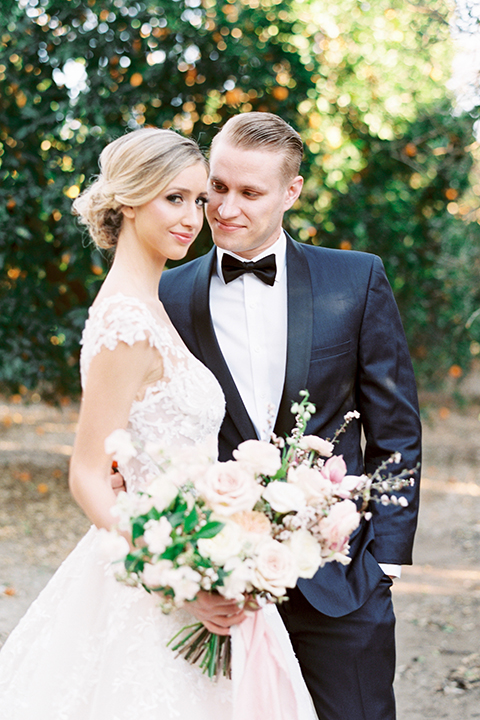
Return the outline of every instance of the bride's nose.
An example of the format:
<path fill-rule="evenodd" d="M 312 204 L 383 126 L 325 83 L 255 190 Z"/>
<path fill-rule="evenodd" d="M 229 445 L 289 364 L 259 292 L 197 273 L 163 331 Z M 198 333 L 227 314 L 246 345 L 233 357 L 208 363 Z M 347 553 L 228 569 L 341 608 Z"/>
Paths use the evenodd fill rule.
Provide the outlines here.
<path fill-rule="evenodd" d="M 185 204 L 185 211 L 182 219 L 182 223 L 185 227 L 189 227 L 193 228 L 197 227 L 203 223 L 203 216 L 204 218 L 203 208 L 199 207 L 195 202 Z"/>

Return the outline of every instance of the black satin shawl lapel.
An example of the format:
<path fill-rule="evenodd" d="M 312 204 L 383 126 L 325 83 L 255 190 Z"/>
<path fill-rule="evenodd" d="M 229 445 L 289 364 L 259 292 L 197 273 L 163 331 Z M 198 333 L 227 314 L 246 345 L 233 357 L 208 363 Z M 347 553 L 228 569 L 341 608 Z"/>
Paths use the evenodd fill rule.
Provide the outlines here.
<path fill-rule="evenodd" d="M 256 438 L 256 433 L 254 427 L 245 407 L 223 356 L 216 337 L 211 316 L 209 304 L 209 292 L 210 280 L 216 260 L 215 247 L 202 260 L 195 279 L 192 297 L 191 311 L 194 329 L 201 355 L 200 359 L 214 374 L 218 380 L 226 397 L 227 411 L 243 439 Z"/>
<path fill-rule="evenodd" d="M 296 243 L 287 234 L 287 282 L 288 304 L 287 359 L 285 383 L 274 432 L 281 437 L 290 432 L 294 422 L 294 417 L 290 410 L 292 401 L 299 401 L 299 391 L 306 389 L 310 364 L 313 330 L 313 294 L 311 276 L 307 260 L 300 245 Z"/>

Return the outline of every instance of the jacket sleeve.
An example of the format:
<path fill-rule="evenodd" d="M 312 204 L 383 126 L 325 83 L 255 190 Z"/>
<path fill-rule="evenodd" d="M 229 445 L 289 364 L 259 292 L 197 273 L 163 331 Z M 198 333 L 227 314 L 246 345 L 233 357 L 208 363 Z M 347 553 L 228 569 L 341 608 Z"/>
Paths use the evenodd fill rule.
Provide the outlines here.
<path fill-rule="evenodd" d="M 381 261 L 378 257 L 374 258 L 359 337 L 357 391 L 357 405 L 361 415 L 365 436 L 365 471 L 370 474 L 386 459 L 398 451 L 402 458 L 400 464 L 392 465 L 391 469 L 393 473 L 403 468 L 414 469 L 421 461 L 421 429 L 415 380 L 405 336 L 397 307 Z M 411 564 L 413 540 L 417 522 L 419 495 L 419 471 L 416 471 L 414 487 L 407 487 L 399 493 L 408 499 L 408 507 L 404 507 L 372 503 L 373 522 L 375 538 L 372 550 L 377 562 L 397 564 Z"/>

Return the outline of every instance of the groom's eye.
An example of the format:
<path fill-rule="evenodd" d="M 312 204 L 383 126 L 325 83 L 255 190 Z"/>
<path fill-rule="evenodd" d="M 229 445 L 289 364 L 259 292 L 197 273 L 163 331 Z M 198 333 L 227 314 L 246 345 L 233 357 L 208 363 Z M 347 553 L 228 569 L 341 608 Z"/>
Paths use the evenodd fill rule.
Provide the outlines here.
<path fill-rule="evenodd" d="M 216 181 L 212 181 L 211 186 L 212 184 L 212 189 L 216 192 L 220 193 L 221 192 L 225 192 L 226 190 L 226 186 L 221 183 Z"/>

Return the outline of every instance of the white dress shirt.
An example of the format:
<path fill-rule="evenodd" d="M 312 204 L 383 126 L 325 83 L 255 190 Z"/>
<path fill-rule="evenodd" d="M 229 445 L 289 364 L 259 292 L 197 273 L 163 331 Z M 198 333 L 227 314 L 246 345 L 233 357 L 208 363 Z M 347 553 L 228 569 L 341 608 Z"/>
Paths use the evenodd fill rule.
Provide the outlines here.
<path fill-rule="evenodd" d="M 288 314 L 286 248 L 286 237 L 282 229 L 280 237 L 273 245 L 255 257 L 255 261 L 274 253 L 276 259 L 277 273 L 273 287 L 268 285 L 251 273 L 245 273 L 226 285 L 223 278 L 221 263 L 224 251 L 217 247 L 216 273 L 212 275 L 210 286 L 210 308 L 214 329 L 222 353 L 250 418 L 260 439 L 268 441 L 275 425 L 284 385 L 287 351 L 287 320 Z M 400 577 L 401 571 L 400 565 L 381 564 L 382 571 L 391 576 Z M 244 262 L 242 257 L 230 252 L 232 256 Z"/>
<path fill-rule="evenodd" d="M 278 240 L 255 258 L 255 262 L 273 253 L 276 257 L 277 275 L 273 286 L 268 285 L 251 273 L 246 273 L 227 284 L 224 281 L 221 269 L 221 262 L 224 251 L 217 247 L 217 273 L 212 275 L 210 287 L 210 307 L 215 333 L 224 357 L 259 438 L 268 441 L 276 420 L 283 389 L 286 365 L 287 341 L 286 237 L 283 230 Z M 234 253 L 228 253 L 240 260 L 245 260 Z"/>

